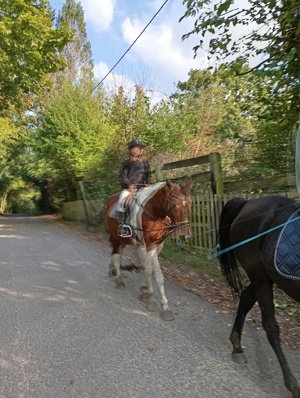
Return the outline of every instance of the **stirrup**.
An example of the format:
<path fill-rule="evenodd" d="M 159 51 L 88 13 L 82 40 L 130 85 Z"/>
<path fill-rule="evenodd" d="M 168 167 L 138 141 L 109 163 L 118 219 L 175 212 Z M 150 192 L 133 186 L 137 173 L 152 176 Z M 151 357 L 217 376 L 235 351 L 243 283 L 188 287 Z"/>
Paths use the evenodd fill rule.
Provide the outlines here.
<path fill-rule="evenodd" d="M 131 237 L 132 235 L 132 229 L 130 225 L 124 224 L 120 224 L 118 230 L 118 236 L 123 237 Z"/>

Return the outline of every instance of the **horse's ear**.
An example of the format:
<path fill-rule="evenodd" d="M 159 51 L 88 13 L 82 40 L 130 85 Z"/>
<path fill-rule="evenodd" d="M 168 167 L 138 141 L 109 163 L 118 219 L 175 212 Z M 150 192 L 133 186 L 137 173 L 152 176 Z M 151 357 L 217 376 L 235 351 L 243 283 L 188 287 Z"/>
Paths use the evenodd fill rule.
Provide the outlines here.
<path fill-rule="evenodd" d="M 187 189 L 191 189 L 195 182 L 195 178 L 193 177 L 191 177 L 186 184 Z"/>
<path fill-rule="evenodd" d="M 188 192 L 191 189 L 195 182 L 195 179 L 192 177 L 191 177 L 186 184 L 180 184 L 181 188 L 184 192 Z"/>
<path fill-rule="evenodd" d="M 170 180 L 166 180 L 166 185 L 170 190 L 171 188 L 171 184 L 172 184 Z"/>

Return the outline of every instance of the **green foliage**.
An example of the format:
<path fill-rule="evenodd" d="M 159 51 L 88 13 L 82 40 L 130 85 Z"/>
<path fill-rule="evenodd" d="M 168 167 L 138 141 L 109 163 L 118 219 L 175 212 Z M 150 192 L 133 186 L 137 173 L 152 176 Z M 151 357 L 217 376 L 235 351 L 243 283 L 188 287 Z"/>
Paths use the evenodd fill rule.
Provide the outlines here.
<path fill-rule="evenodd" d="M 16 125 L 7 119 L 0 119 L 0 134 L 3 144 L 0 151 L 0 165 L 1 169 L 0 174 L 0 211 L 5 212 L 9 211 L 16 212 L 28 212 L 32 213 L 36 211 L 36 202 L 39 194 L 35 185 L 28 177 L 26 173 L 26 167 L 28 163 L 27 155 L 22 142 L 22 132 L 21 128 L 17 128 Z M 5 129 L 3 134 L 3 128 Z"/>
<path fill-rule="evenodd" d="M 184 270 L 188 273 L 192 271 L 197 273 L 201 276 L 207 276 L 214 279 L 219 282 L 223 280 L 221 273 L 218 261 L 218 259 L 208 260 L 206 254 L 197 253 L 190 250 L 188 244 L 175 244 L 167 240 L 164 245 L 163 249 L 160 255 L 161 257 L 170 261 L 176 264 L 184 271 Z"/>
<path fill-rule="evenodd" d="M 15 1 L 0 0 L 0 7 L 1 11 L 0 22 L 0 115 L 12 107 L 26 107 L 26 101 L 33 96 L 41 92 L 42 89 L 49 87 L 49 74 L 65 68 L 65 62 L 63 58 L 59 53 L 72 37 L 68 27 L 65 23 L 58 29 L 54 28 L 52 22 L 52 13 L 49 5 L 48 0 L 30 1 L 21 0 Z"/>
<path fill-rule="evenodd" d="M 7 118 L 1 118 L 0 116 L 0 140 L 1 144 L 0 149 L 0 164 L 2 164 L 2 166 L 0 172 L 0 177 L 3 170 L 4 164 L 6 161 L 10 145 L 11 145 L 17 136 L 18 132 L 18 130 L 16 126 L 11 119 Z"/>
<path fill-rule="evenodd" d="M 33 167 L 32 174 L 40 179 L 50 175 L 57 186 L 65 191 L 64 198 L 70 200 L 78 199 L 78 181 L 87 178 L 92 169 L 99 169 L 104 154 L 113 137 L 114 129 L 109 125 L 103 110 L 103 102 L 98 98 L 92 96 L 90 91 L 86 91 L 84 86 L 73 87 L 69 83 L 65 83 L 63 93 L 55 95 L 50 99 L 47 105 L 39 114 L 37 130 L 32 130 L 34 150 L 38 167 Z"/>
<path fill-rule="evenodd" d="M 22 179 L 14 179 L 11 183 L 9 187 L 9 193 L 7 197 L 7 201 L 8 205 L 5 210 L 11 213 L 17 213 L 38 214 L 37 203 L 40 197 L 40 193 L 34 185 L 34 184 L 26 182 Z"/>
<path fill-rule="evenodd" d="M 257 71 L 247 74 L 250 69 L 240 57 L 232 68 L 224 64 L 215 69 L 195 70 L 190 71 L 188 80 L 177 84 L 178 91 L 171 98 L 174 110 L 182 126 L 185 150 L 184 157 L 190 157 L 202 155 L 217 151 L 221 153 L 223 170 L 228 175 L 234 175 L 263 167 L 269 170 L 269 174 L 285 172 L 288 160 L 292 157 L 288 149 L 288 138 L 293 128 L 293 121 L 290 117 L 290 107 L 291 103 L 288 91 L 281 91 L 274 93 L 271 83 L 271 79 L 264 77 Z M 243 78 L 236 76 L 237 66 L 240 74 L 244 73 Z"/>
<path fill-rule="evenodd" d="M 234 0 L 222 0 L 211 7 L 206 7 L 210 4 L 209 0 L 194 1 L 184 0 L 183 3 L 187 5 L 187 10 L 180 20 L 191 17 L 195 19 L 194 28 L 183 36 L 183 40 L 194 34 L 201 34 L 202 38 L 206 36 L 210 37 L 208 54 L 219 60 L 229 57 L 232 66 L 239 68 L 239 64 L 234 60 L 242 54 L 245 61 L 249 62 L 251 57 L 255 56 L 261 59 L 252 69 L 260 72 L 262 77 L 268 77 L 273 93 L 277 94 L 287 90 L 291 104 L 289 119 L 295 124 L 298 118 L 300 107 L 299 95 L 300 89 L 300 11 L 298 0 L 282 1 L 283 2 L 264 0 L 259 2 L 255 0 L 248 0 L 249 8 L 239 8 Z M 204 41 L 201 39 L 199 44 L 194 47 L 195 56 L 203 46 Z"/>
<path fill-rule="evenodd" d="M 111 124 L 116 125 L 116 135 L 115 146 L 118 150 L 122 150 L 128 141 L 136 137 L 143 138 L 147 144 L 147 137 L 150 132 L 151 124 L 150 104 L 149 99 L 145 94 L 143 88 L 137 85 L 133 94 L 125 91 L 124 87 L 120 86 L 115 94 L 107 98 L 107 107 Z"/>
<path fill-rule="evenodd" d="M 185 150 L 183 154 L 184 157 L 194 157 L 211 153 L 211 152 L 222 151 L 223 166 L 226 171 L 226 163 L 229 164 L 236 160 L 242 151 L 250 157 L 252 156 L 248 142 L 254 140 L 255 134 L 251 117 L 245 113 L 245 105 L 248 93 L 253 89 L 245 80 L 242 85 L 236 78 L 233 71 L 222 66 L 214 71 L 208 69 L 204 70 L 191 70 L 189 73 L 189 79 L 185 82 L 179 82 L 177 85 L 178 91 L 171 98 L 177 119 L 181 121 L 182 129 L 182 133 L 181 140 L 183 141 Z M 230 158 L 230 162 L 226 162 L 226 157 Z"/>

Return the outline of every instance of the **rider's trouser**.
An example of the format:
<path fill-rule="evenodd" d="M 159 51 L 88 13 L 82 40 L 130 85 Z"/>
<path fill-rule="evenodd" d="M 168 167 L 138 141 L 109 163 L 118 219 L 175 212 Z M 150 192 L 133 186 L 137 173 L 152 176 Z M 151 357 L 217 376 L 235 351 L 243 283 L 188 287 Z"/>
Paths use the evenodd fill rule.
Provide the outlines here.
<path fill-rule="evenodd" d="M 125 213 L 125 208 L 124 206 L 125 198 L 131 194 L 131 192 L 127 189 L 123 189 L 120 193 L 117 206 L 116 209 L 119 212 Z"/>

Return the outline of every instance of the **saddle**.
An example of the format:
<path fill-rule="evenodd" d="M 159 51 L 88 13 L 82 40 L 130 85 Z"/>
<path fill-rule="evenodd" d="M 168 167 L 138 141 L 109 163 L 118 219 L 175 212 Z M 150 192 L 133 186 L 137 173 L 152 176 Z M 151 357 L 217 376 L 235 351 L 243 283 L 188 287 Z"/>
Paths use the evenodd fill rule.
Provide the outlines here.
<path fill-rule="evenodd" d="M 134 199 L 135 201 L 134 197 L 135 195 L 133 194 L 131 194 L 127 196 L 123 202 L 123 204 L 122 204 L 125 210 L 125 212 L 127 215 L 133 205 Z"/>
<path fill-rule="evenodd" d="M 135 199 L 136 194 L 130 194 L 125 198 L 121 204 L 125 211 L 126 217 L 126 219 L 131 210 L 134 205 Z M 109 214 L 110 219 L 111 218 L 118 219 L 118 211 L 117 213 L 118 202 L 116 202 L 112 208 Z"/>

